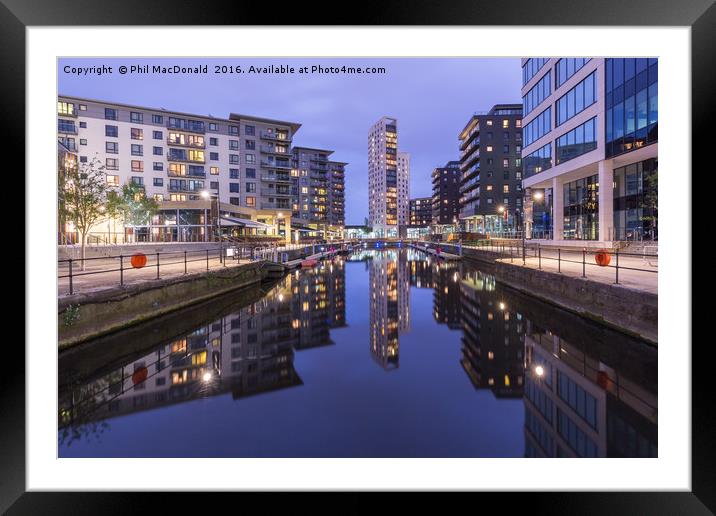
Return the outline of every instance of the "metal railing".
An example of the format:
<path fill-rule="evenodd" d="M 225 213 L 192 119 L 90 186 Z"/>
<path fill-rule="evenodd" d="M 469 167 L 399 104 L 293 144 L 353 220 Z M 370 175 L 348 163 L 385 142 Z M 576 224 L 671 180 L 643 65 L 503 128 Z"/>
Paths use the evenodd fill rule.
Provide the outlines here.
<path fill-rule="evenodd" d="M 495 254 L 497 259 L 509 259 L 511 263 L 516 263 L 523 266 L 536 265 L 538 270 L 542 270 L 548 262 L 556 266 L 556 273 L 563 273 L 563 264 L 572 264 L 578 266 L 571 271 L 577 271 L 584 279 L 588 277 L 587 271 L 603 270 L 612 270 L 615 284 L 620 284 L 620 271 L 633 271 L 646 274 L 658 274 L 658 250 L 655 246 L 651 249 L 655 251 L 653 254 L 644 250 L 640 252 L 633 252 L 623 251 L 618 248 L 614 249 L 601 249 L 597 248 L 531 245 L 527 242 L 497 242 L 493 240 L 485 240 L 480 242 L 467 244 L 435 243 L 432 247 L 441 246 L 442 250 L 463 256 L 463 248 L 484 250 Z M 450 251 L 451 246 L 454 250 Z"/>

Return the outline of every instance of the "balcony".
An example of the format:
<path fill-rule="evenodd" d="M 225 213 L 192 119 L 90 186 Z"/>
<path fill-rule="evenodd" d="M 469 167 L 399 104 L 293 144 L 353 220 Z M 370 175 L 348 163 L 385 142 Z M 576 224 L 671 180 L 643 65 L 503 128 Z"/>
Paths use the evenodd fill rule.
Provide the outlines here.
<path fill-rule="evenodd" d="M 282 191 L 282 190 L 266 188 L 262 188 L 260 191 L 262 196 L 290 196 L 292 195 L 290 191 L 288 190 Z"/>
<path fill-rule="evenodd" d="M 291 182 L 291 177 L 288 175 L 277 175 L 265 174 L 260 176 L 262 181 L 275 182 Z"/>
<path fill-rule="evenodd" d="M 261 205 L 261 209 L 282 210 L 289 210 L 291 209 L 290 204 L 284 203 L 276 203 L 262 202 Z"/>
<path fill-rule="evenodd" d="M 68 134 L 77 135 L 78 131 L 76 126 L 58 125 L 58 133 L 61 134 Z"/>
<path fill-rule="evenodd" d="M 260 160 L 261 167 L 267 168 L 284 169 L 288 169 L 288 170 L 292 169 L 290 162 L 284 162 L 272 161 Z"/>
<path fill-rule="evenodd" d="M 207 163 L 205 159 L 199 159 L 197 158 L 191 159 L 187 156 L 183 156 L 171 153 L 167 153 L 166 157 L 168 161 L 179 162 L 192 163 L 203 164 Z"/>
<path fill-rule="evenodd" d="M 288 154 L 288 148 L 284 147 L 268 145 L 260 145 L 260 152 L 267 154 L 286 155 Z"/>
<path fill-rule="evenodd" d="M 65 117 L 77 118 L 79 113 L 75 110 L 70 111 L 72 112 L 62 111 L 58 111 L 57 114 L 58 116 Z"/>
<path fill-rule="evenodd" d="M 206 128 L 204 124 L 197 126 L 190 126 L 183 124 L 179 124 L 179 126 L 168 121 L 166 125 L 167 129 L 179 131 L 190 132 L 200 134 L 206 134 Z"/>
<path fill-rule="evenodd" d="M 182 143 L 175 140 L 170 140 L 172 139 L 168 138 L 166 140 L 167 145 L 186 148 L 192 148 L 205 149 L 206 146 L 205 143 Z"/>
<path fill-rule="evenodd" d="M 176 178 L 206 178 L 206 172 L 190 172 L 188 171 L 184 174 L 180 174 L 174 173 L 168 170 L 167 172 L 167 176 L 169 177 Z"/>
<path fill-rule="evenodd" d="M 260 135 L 261 139 L 284 142 L 289 142 L 292 140 L 287 133 L 282 133 L 262 131 Z"/>

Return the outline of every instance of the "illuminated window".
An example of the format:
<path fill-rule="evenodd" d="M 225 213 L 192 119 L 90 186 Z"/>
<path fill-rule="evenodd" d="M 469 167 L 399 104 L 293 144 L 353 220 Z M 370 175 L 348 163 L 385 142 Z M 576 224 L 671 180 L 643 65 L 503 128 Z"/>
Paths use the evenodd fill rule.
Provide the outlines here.
<path fill-rule="evenodd" d="M 118 187 L 119 185 L 119 176 L 117 175 L 106 175 L 107 183 L 110 186 Z"/>
<path fill-rule="evenodd" d="M 73 115 L 75 112 L 74 108 L 75 108 L 74 104 L 66 102 L 58 101 L 57 106 L 58 104 L 58 114 L 65 115 Z"/>
<path fill-rule="evenodd" d="M 213 175 L 219 175 L 219 167 L 213 166 L 211 167 L 210 168 L 210 174 Z"/>
<path fill-rule="evenodd" d="M 503 119 L 502 123 L 502 127 L 505 128 L 509 128 L 509 119 Z"/>

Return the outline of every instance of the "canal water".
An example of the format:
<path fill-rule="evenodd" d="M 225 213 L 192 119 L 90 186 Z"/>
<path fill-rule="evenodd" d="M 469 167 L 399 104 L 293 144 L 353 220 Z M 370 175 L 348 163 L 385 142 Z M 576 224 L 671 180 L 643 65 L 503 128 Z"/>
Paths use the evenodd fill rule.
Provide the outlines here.
<path fill-rule="evenodd" d="M 465 262 L 445 263 L 412 248 L 365 249 L 290 274 L 274 285 L 217 299 L 187 311 L 81 346 L 59 356 L 59 457 L 653 457 L 657 455 L 657 348 L 515 291 L 496 282 L 488 267 Z"/>

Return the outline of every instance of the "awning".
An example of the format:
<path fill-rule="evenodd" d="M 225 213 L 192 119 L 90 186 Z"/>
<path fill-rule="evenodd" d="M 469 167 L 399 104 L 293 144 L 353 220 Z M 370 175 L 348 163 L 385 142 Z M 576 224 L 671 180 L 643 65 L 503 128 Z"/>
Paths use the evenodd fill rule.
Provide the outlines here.
<path fill-rule="evenodd" d="M 275 227 L 261 222 L 255 221 L 248 219 L 237 218 L 222 216 L 221 221 L 222 225 L 246 227 L 262 229 L 272 229 Z"/>

